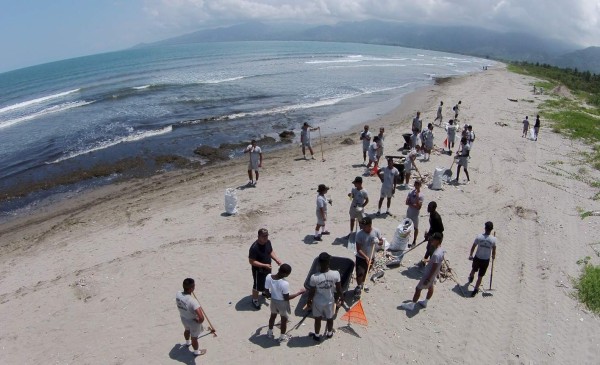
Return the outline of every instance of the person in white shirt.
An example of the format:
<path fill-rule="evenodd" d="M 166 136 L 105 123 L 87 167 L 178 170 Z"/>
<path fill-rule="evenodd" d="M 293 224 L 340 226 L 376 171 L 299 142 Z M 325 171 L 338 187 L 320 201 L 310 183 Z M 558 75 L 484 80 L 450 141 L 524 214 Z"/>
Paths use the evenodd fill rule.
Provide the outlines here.
<path fill-rule="evenodd" d="M 422 136 L 424 155 L 424 160 L 428 162 L 430 158 L 430 154 L 433 148 L 434 144 L 434 139 L 433 130 L 434 128 L 432 123 L 429 123 L 427 129 L 423 132 Z"/>
<path fill-rule="evenodd" d="M 315 131 L 320 129 L 320 127 L 313 128 L 306 122 L 305 121 L 301 129 L 301 137 L 302 151 L 304 159 L 306 159 L 306 148 L 308 148 L 311 155 L 311 159 L 315 160 L 314 154 L 311 143 L 310 132 L 311 131 Z"/>
<path fill-rule="evenodd" d="M 365 206 L 369 203 L 368 192 L 362 187 L 363 180 L 361 176 L 357 176 L 353 181 L 354 187 L 348 195 L 351 199 L 351 204 L 349 212 L 350 218 L 350 232 L 347 238 L 349 238 L 351 234 L 354 230 L 355 219 L 361 220 L 365 216 L 364 211 Z"/>
<path fill-rule="evenodd" d="M 372 219 L 369 217 L 365 217 L 360 221 L 361 229 L 356 236 L 356 255 L 355 260 L 356 280 L 357 286 L 354 291 L 354 298 L 359 300 L 366 277 L 369 270 L 372 265 L 372 261 L 374 257 L 374 245 L 383 246 L 383 237 L 380 231 L 376 228 L 372 227 Z"/>
<path fill-rule="evenodd" d="M 460 149 L 457 153 L 455 158 L 458 158 L 458 162 L 457 171 L 455 182 L 458 183 L 459 181 L 460 170 L 461 166 L 462 166 L 467 177 L 467 181 L 470 181 L 468 170 L 468 163 L 470 155 L 470 145 L 469 145 L 466 137 L 461 138 L 461 145 Z"/>
<path fill-rule="evenodd" d="M 322 241 L 321 235 L 328 235 L 331 233 L 325 229 L 327 218 L 327 203 L 331 204 L 331 201 L 326 199 L 325 195 L 329 189 L 325 184 L 319 184 L 317 190 L 318 194 L 316 204 L 316 210 L 317 222 L 315 230 L 314 240 L 318 241 Z"/>
<path fill-rule="evenodd" d="M 335 303 L 340 304 L 343 299 L 343 294 L 340 273 L 335 270 L 330 270 L 330 260 L 331 256 L 328 253 L 324 252 L 319 255 L 318 259 L 320 270 L 310 277 L 309 286 L 310 286 L 307 306 L 312 307 L 312 314 L 315 320 L 314 327 L 314 333 L 308 334 L 316 341 L 321 341 L 320 331 L 322 318 L 326 320 L 326 325 L 325 336 L 330 339 L 334 333 L 333 325 L 335 313 Z"/>
<path fill-rule="evenodd" d="M 397 183 L 396 182 L 397 177 L 400 175 L 399 171 L 394 167 L 392 158 L 388 158 L 388 165 L 386 168 L 380 169 L 378 175 L 382 183 L 382 184 L 378 206 L 378 210 L 376 214 L 378 217 L 381 213 L 381 209 L 384 198 L 387 198 L 387 208 L 386 215 L 392 215 L 390 211 L 391 200 L 394 195 L 396 188 Z"/>
<path fill-rule="evenodd" d="M 249 153 L 250 157 L 248 167 L 248 175 L 249 179 L 248 186 L 256 186 L 257 182 L 259 178 L 259 168 L 262 168 L 263 157 L 261 148 L 256 145 L 256 140 L 252 140 L 250 145 L 244 150 L 244 153 Z M 252 172 L 254 169 L 256 180 L 253 180 Z"/>
<path fill-rule="evenodd" d="M 369 126 L 365 125 L 363 130 L 360 134 L 360 141 L 362 141 L 363 160 L 363 164 L 366 165 L 367 153 L 368 152 L 371 141 L 371 133 L 369 130 Z"/>
<path fill-rule="evenodd" d="M 456 135 L 457 127 L 457 125 L 453 122 L 455 121 L 451 119 L 450 121 L 449 119 L 449 123 L 446 128 L 447 132 L 447 141 L 449 154 L 451 154 L 453 147 L 454 149 Z"/>
<path fill-rule="evenodd" d="M 186 341 L 185 345 L 188 346 L 191 344 L 194 350 L 193 354 L 196 356 L 204 355 L 206 353 L 206 349 L 199 349 L 198 337 L 203 330 L 204 315 L 200 305 L 193 295 L 195 288 L 195 281 L 191 278 L 186 278 L 183 282 L 183 291 L 178 292 L 176 295 L 176 303 L 180 314 L 180 318 L 184 328 L 184 337 Z"/>
<path fill-rule="evenodd" d="M 472 260 L 472 269 L 468 278 L 468 282 L 473 283 L 475 273 L 478 273 L 478 278 L 471 296 L 473 297 L 478 294 L 482 279 L 485 275 L 490 262 L 490 258 L 494 261 L 496 254 L 496 238 L 490 235 L 493 229 L 493 223 L 489 221 L 484 224 L 484 233 L 478 235 L 475 239 L 470 251 L 469 260 Z M 477 250 L 474 255 L 473 255 L 476 248 Z"/>
<path fill-rule="evenodd" d="M 385 131 L 383 127 L 381 127 L 377 136 L 379 140 L 378 141 L 377 158 L 377 162 L 379 165 L 380 159 L 383 155 L 384 151 L 384 138 L 385 140 L 384 133 Z"/>
<path fill-rule="evenodd" d="M 437 281 L 437 278 L 441 270 L 443 260 L 444 260 L 445 251 L 441 246 L 443 235 L 442 233 L 437 232 L 431 235 L 430 240 L 432 246 L 435 250 L 432 255 L 427 265 L 424 270 L 423 276 L 416 287 L 412 302 L 403 303 L 400 307 L 408 311 L 413 311 L 416 303 L 417 303 L 424 308 L 426 308 L 430 299 L 431 299 L 434 293 L 434 288 Z M 426 300 L 419 301 L 421 293 L 423 289 L 427 289 Z"/>
<path fill-rule="evenodd" d="M 289 283 L 284 279 L 290 275 L 292 270 L 290 265 L 285 263 L 280 266 L 277 275 L 268 274 L 265 283 L 265 289 L 268 290 L 271 298 L 271 305 L 270 303 L 271 314 L 269 320 L 267 335 L 270 338 L 274 338 L 273 329 L 277 315 L 281 315 L 281 326 L 280 324 L 281 333 L 279 339 L 280 342 L 286 342 L 289 338 L 286 334 L 288 317 L 291 313 L 291 310 L 289 301 L 303 294 L 306 290 L 303 288 L 294 294 L 289 294 Z"/>

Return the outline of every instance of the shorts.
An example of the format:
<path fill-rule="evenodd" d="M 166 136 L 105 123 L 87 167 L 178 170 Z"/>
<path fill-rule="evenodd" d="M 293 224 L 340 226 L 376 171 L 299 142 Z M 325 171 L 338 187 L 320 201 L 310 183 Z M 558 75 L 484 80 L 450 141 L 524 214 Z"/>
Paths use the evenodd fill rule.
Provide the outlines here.
<path fill-rule="evenodd" d="M 475 257 L 473 259 L 472 266 L 472 270 L 476 272 L 478 272 L 478 277 L 483 277 L 486 273 L 489 265 L 490 259 L 486 260 Z"/>
<path fill-rule="evenodd" d="M 458 165 L 461 166 L 463 166 L 464 169 L 467 169 L 468 167 L 468 161 L 469 157 L 459 157 L 458 161 Z"/>
<path fill-rule="evenodd" d="M 324 220 L 322 215 L 320 211 L 321 210 L 317 210 L 316 214 L 317 218 L 317 225 L 321 226 L 325 226 L 325 220 Z"/>
<path fill-rule="evenodd" d="M 359 220 L 365 217 L 364 210 L 364 208 L 361 208 L 359 211 L 356 206 L 351 206 L 349 211 L 350 219 L 359 219 Z"/>
<path fill-rule="evenodd" d="M 356 273 L 356 277 L 361 277 L 366 276 L 368 268 L 368 264 L 366 260 L 361 257 L 357 256 L 356 257 L 356 265 L 355 269 Z"/>
<path fill-rule="evenodd" d="M 272 314 L 278 314 L 282 316 L 283 317 L 287 318 L 291 315 L 291 311 L 289 301 L 283 300 L 279 300 L 271 298 L 270 308 Z"/>
<path fill-rule="evenodd" d="M 312 314 L 314 318 L 319 318 L 332 319 L 334 316 L 334 304 L 333 302 L 323 303 L 319 303 L 313 302 L 312 307 Z"/>
<path fill-rule="evenodd" d="M 383 156 L 384 152 L 384 151 L 383 147 L 379 147 L 381 148 L 378 148 L 377 153 L 377 158 L 379 158 Z"/>
<path fill-rule="evenodd" d="M 203 331 L 204 330 L 202 324 L 192 319 L 189 319 L 181 317 L 180 318 L 185 330 L 189 330 L 190 332 L 191 337 L 197 338 Z"/>
<path fill-rule="evenodd" d="M 380 197 L 383 198 L 392 198 L 394 193 L 393 186 L 390 187 L 382 185 L 380 193 Z"/>
<path fill-rule="evenodd" d="M 252 271 L 253 279 L 253 289 L 257 291 L 261 292 L 265 291 L 265 284 L 266 278 L 269 273 L 270 272 L 262 272 L 257 269 L 253 269 Z"/>
<path fill-rule="evenodd" d="M 363 152 L 368 152 L 369 148 L 369 145 L 363 145 Z"/>
<path fill-rule="evenodd" d="M 311 142 L 309 141 L 304 141 L 306 142 L 302 142 L 302 146 L 305 147 L 312 148 Z"/>
<path fill-rule="evenodd" d="M 437 280 L 436 278 L 428 282 L 425 282 L 425 277 L 423 277 L 418 283 L 416 288 L 420 290 L 428 289 L 432 287 L 436 284 Z"/>
<path fill-rule="evenodd" d="M 415 213 L 408 209 L 406 217 L 412 220 L 414 229 L 417 230 L 418 230 L 419 220 L 419 213 L 418 211 Z"/>
<path fill-rule="evenodd" d="M 259 165 L 258 167 L 259 163 L 258 162 L 254 163 L 253 162 L 249 162 L 248 167 L 249 172 L 251 170 L 259 171 Z"/>

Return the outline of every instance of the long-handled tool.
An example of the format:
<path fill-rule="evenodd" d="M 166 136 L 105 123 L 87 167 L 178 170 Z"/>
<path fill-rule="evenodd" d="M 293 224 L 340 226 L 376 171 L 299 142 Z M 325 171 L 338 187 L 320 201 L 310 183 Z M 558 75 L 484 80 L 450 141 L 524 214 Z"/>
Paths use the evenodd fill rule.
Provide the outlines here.
<path fill-rule="evenodd" d="M 323 150 L 323 144 L 320 130 L 320 126 L 318 130 L 319 132 L 320 147 L 322 156 L 322 162 L 325 162 Z"/>
<path fill-rule="evenodd" d="M 444 171 L 443 176 L 444 177 L 449 181 L 452 177 L 453 173 L 452 169 L 456 161 L 456 156 L 454 156 L 453 159 L 453 161 L 450 168 Z M 457 151 L 458 153 L 458 148 Z"/>
<path fill-rule="evenodd" d="M 217 337 L 216 329 L 215 328 L 210 321 L 207 315 L 202 306 L 203 305 L 200 305 L 202 312 L 209 325 L 209 329 L 210 333 L 212 333 L 214 337 Z M 197 297 L 196 297 L 195 293 L 191 292 L 194 297 L 198 302 L 200 304 Z"/>
<path fill-rule="evenodd" d="M 420 179 L 423 180 L 423 178 L 416 164 L 416 159 L 414 162 L 413 160 L 413 165 L 416 171 L 419 176 Z"/>
<path fill-rule="evenodd" d="M 445 262 L 448 269 L 449 274 L 450 272 L 450 277 L 457 285 L 463 297 L 467 297 L 463 289 L 455 275 L 454 272 L 449 265 L 448 261 L 444 258 L 444 262 Z"/>
<path fill-rule="evenodd" d="M 494 268 L 494 264 L 495 258 L 492 258 L 491 271 L 490 275 L 489 288 L 490 291 L 493 290 L 492 287 L 493 276 Z M 493 234 L 495 238 L 495 230 Z"/>

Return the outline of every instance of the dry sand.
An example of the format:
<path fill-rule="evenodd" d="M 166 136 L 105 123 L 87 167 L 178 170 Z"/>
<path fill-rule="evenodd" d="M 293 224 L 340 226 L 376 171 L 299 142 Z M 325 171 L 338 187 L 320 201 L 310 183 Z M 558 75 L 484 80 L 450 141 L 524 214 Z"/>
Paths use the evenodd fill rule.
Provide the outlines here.
<path fill-rule="evenodd" d="M 477 135 L 470 163 L 471 184 L 445 185 L 443 191 L 424 189 L 425 203 L 436 200 L 446 228 L 444 244 L 447 258 L 463 285 L 469 272 L 468 250 L 487 219 L 494 222 L 498 239 L 492 297 L 463 298 L 452 280 L 439 283 L 428 308 L 406 313 L 397 306 L 411 298 L 420 273 L 414 265 L 423 255 L 424 248 L 408 254 L 403 267 L 391 270 L 362 297 L 369 326 L 352 325 L 354 332 L 338 330 L 334 337 L 317 345 L 307 335 L 314 323 L 310 318 L 294 332 L 291 341 L 281 345 L 265 337 L 269 307 L 255 312 L 250 303 L 251 278 L 247 255 L 259 227 L 268 227 L 276 253 L 294 268 L 289 280 L 292 290 L 301 287 L 314 257 L 323 251 L 339 256 L 353 257 L 341 238 L 349 232 L 347 196 L 353 177 L 363 173 L 360 145 L 339 144 L 347 136 L 358 142 L 358 131 L 325 138 L 325 161 L 303 161 L 298 147 L 267 154 L 258 187 L 238 190 L 240 214 L 224 216 L 224 188 L 242 186 L 247 180 L 244 158 L 200 171 L 172 173 L 100 189 L 0 227 L 0 364 L 66 363 L 83 364 L 126 364 L 201 363 L 205 364 L 288 363 L 292 364 L 395 363 L 524 363 L 598 363 L 600 352 L 600 322 L 573 298 L 572 279 L 580 273 L 577 260 L 589 255 L 599 262 L 591 244 L 597 243 L 598 218 L 580 219 L 577 209 L 596 210 L 599 204 L 590 199 L 595 192 L 582 180 L 599 179 L 598 173 L 581 164 L 579 154 L 588 148 L 551 132 L 545 120 L 537 143 L 521 138 L 521 121 L 526 114 L 533 120 L 538 104 L 548 96 L 532 95 L 531 79 L 499 68 L 428 87 L 404 98 L 399 109 L 368 124 L 387 126 L 386 155 L 401 147 L 412 114 L 421 109 L 426 123 L 433 120 L 439 100 L 445 100 L 447 118 L 454 103 L 462 99 L 461 122 L 473 124 Z M 196 293 L 219 334 L 199 339 L 208 354 L 194 360 L 187 348 L 179 347 L 183 334 L 174 299 L 185 276 L 197 279 Z M 317 184 L 331 185 L 328 229 L 333 233 L 320 243 L 312 244 Z M 391 205 L 397 216 L 374 219 L 374 224 L 390 239 L 405 211 L 404 198 L 407 191 L 398 191 Z M 418 163 L 422 172 L 432 173 L 436 166 L 450 167 L 451 157 L 434 153 L 430 162 Z M 372 197 L 366 212 L 374 213 L 379 195 L 380 182 L 372 176 L 363 184 Z M 421 232 L 429 226 L 424 207 L 421 216 Z M 442 128 L 434 131 L 438 146 L 444 138 Z M 293 314 L 291 326 L 301 318 Z M 335 328 L 347 325 L 338 320 Z"/>

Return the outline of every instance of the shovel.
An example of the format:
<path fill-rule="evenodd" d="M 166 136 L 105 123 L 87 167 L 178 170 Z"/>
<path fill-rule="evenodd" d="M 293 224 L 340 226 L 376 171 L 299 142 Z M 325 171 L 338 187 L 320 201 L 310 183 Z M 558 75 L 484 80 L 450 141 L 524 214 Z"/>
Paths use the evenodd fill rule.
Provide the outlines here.
<path fill-rule="evenodd" d="M 448 182 L 452 177 L 453 173 L 452 169 L 456 161 L 456 157 L 454 157 L 450 168 L 444 171 L 443 176 Z"/>

